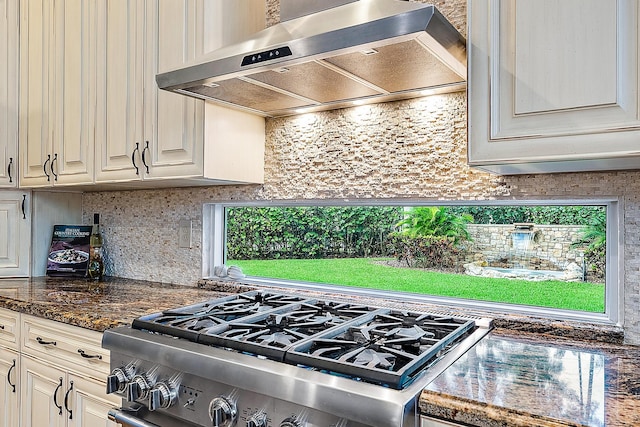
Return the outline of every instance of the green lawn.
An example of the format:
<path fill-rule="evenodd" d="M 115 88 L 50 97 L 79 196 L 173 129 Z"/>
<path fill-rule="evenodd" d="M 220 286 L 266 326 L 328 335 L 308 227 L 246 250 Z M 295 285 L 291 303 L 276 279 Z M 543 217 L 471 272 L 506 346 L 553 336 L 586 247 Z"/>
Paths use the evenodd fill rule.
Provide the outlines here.
<path fill-rule="evenodd" d="M 228 261 L 226 265 L 239 265 L 248 276 L 266 277 L 387 290 L 497 302 L 586 311 L 600 313 L 604 312 L 604 285 L 585 282 L 572 282 L 552 281 L 536 282 L 520 280 L 485 278 L 456 274 L 449 274 L 416 269 L 397 268 L 374 263 L 380 259 L 321 259 L 317 260 L 270 260 Z"/>

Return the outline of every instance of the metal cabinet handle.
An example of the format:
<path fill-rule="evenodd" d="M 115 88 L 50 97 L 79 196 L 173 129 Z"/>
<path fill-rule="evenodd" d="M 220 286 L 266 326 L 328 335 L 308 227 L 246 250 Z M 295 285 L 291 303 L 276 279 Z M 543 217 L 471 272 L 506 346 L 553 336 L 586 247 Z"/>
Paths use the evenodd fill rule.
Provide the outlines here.
<path fill-rule="evenodd" d="M 57 181 L 58 175 L 55 173 L 54 168 L 54 162 L 57 162 L 57 153 L 54 153 L 54 156 L 52 160 L 51 159 L 50 168 L 51 173 L 54 177 L 54 181 Z"/>
<path fill-rule="evenodd" d="M 64 399 L 64 406 L 66 410 L 69 414 L 69 419 L 72 419 L 72 410 L 69 408 L 68 403 L 68 399 L 70 394 L 73 389 L 73 381 L 70 381 L 70 388 L 66 391 Z"/>
<path fill-rule="evenodd" d="M 23 194 L 23 199 L 21 205 L 21 207 L 23 215 L 23 219 L 26 219 L 26 213 L 25 209 L 26 201 L 26 194 Z"/>
<path fill-rule="evenodd" d="M 47 172 L 47 165 L 51 160 L 51 156 L 50 153 L 47 157 L 47 160 L 44 162 L 43 167 L 43 171 L 47 178 L 48 183 L 50 180 L 50 176 Z"/>
<path fill-rule="evenodd" d="M 11 168 L 13 163 L 13 159 L 11 156 L 10 159 L 7 169 L 7 171 L 9 179 L 9 183 L 10 183 L 14 182 L 12 181 Z"/>
<path fill-rule="evenodd" d="M 84 350 L 80 349 L 77 350 L 77 351 L 83 358 L 92 359 L 96 358 L 100 360 L 102 359 L 102 355 L 90 355 L 86 353 L 85 352 Z"/>
<path fill-rule="evenodd" d="M 136 171 L 136 175 L 139 175 L 139 169 L 135 162 L 135 155 L 136 151 L 139 151 L 139 143 L 136 142 L 136 146 L 132 153 L 131 158 L 132 163 Z"/>
<path fill-rule="evenodd" d="M 7 380 L 8 384 L 12 387 L 12 392 L 15 393 L 16 393 L 16 385 L 11 383 L 10 376 L 11 378 L 11 373 L 16 367 L 16 359 L 13 359 L 13 363 L 11 367 L 9 369 L 7 375 Z"/>
<path fill-rule="evenodd" d="M 41 345 L 51 345 L 56 346 L 57 344 L 57 342 L 55 341 L 45 341 L 40 337 L 36 337 L 36 341 Z"/>
<path fill-rule="evenodd" d="M 57 404 L 57 394 L 60 388 L 62 388 L 63 384 L 63 379 L 61 376 L 59 379 L 59 383 L 54 392 L 53 396 L 54 404 L 59 410 L 59 415 L 62 415 L 62 406 Z"/>
<path fill-rule="evenodd" d="M 149 174 L 149 167 L 146 161 L 145 154 L 148 150 L 149 152 L 149 141 L 145 141 L 145 146 L 142 152 L 141 156 L 143 164 L 146 170 L 146 174 Z"/>
<path fill-rule="evenodd" d="M 146 170 L 146 174 L 149 174 L 149 167 L 146 162 L 145 155 L 145 154 L 149 149 L 149 141 L 146 141 L 146 143 L 144 149 L 142 150 L 142 154 L 141 156 L 143 164 Z"/>

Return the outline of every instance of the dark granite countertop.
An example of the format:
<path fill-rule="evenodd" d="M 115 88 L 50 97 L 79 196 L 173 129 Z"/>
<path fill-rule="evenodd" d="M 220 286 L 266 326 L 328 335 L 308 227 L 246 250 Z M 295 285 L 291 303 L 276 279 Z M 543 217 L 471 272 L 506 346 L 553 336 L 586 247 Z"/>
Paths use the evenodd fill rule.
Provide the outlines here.
<path fill-rule="evenodd" d="M 474 426 L 488 427 L 527 426 L 640 426 L 640 348 L 617 344 L 617 329 L 588 326 L 576 329 L 563 323 L 543 322 L 531 323 L 506 319 L 493 322 L 498 327 L 429 385 L 421 395 L 420 408 L 424 414 Z M 103 282 L 64 278 L 0 279 L 0 307 L 101 332 L 112 327 L 130 324 L 138 316 L 257 288 L 226 282 L 203 281 L 196 287 L 170 285 L 130 279 L 108 278 Z M 582 340 L 576 336 L 606 338 L 602 341 Z M 358 298 L 372 304 L 379 302 L 372 298 Z M 384 305 L 399 305 L 388 301 Z"/>
<path fill-rule="evenodd" d="M 488 427 L 523 426 L 640 426 L 640 348 L 620 345 L 561 339 L 541 335 L 521 333 L 516 334 L 499 329 L 492 332 L 425 388 L 419 404 L 424 414 L 475 426 Z"/>
<path fill-rule="evenodd" d="M 161 284 L 162 283 L 107 277 L 102 283 L 80 278 L 57 278 L 41 277 L 29 279 L 0 279 L 0 307 L 101 332 L 115 326 L 129 325 L 137 317 L 166 309 L 216 298 L 229 293 L 192 287 Z"/>

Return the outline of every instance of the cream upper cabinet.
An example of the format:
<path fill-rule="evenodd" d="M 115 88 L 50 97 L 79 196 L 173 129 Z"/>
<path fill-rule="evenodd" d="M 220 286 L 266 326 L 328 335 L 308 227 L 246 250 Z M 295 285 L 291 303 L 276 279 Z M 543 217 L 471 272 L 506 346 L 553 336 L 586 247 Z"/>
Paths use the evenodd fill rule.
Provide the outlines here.
<path fill-rule="evenodd" d="M 197 60 L 208 52 L 264 27 L 264 2 L 260 0 L 225 1 L 185 0 L 148 0 L 137 2 L 104 2 L 100 14 L 98 51 L 105 53 L 98 60 L 98 114 L 96 150 L 96 184 L 143 185 L 171 186 L 241 182 L 263 182 L 264 118 L 223 109 L 206 108 L 203 101 L 159 90 L 155 81 L 156 74 Z M 228 165 L 235 163 L 239 167 L 232 170 Z M 234 123 L 233 128 L 224 123 Z"/>
<path fill-rule="evenodd" d="M 132 179 L 140 176 L 140 143 L 142 139 L 143 113 L 143 89 L 142 72 L 144 52 L 143 40 L 144 18 L 144 1 L 102 1 L 100 6 L 97 30 L 98 35 L 97 82 L 97 94 L 96 151 L 96 181 Z"/>
<path fill-rule="evenodd" d="M 20 103 L 19 134 L 21 187 L 47 187 L 55 185 L 89 184 L 93 182 L 95 101 L 95 14 L 96 0 L 22 0 L 20 4 Z"/>
<path fill-rule="evenodd" d="M 31 223 L 31 193 L 22 191 L 10 190 L 0 192 L 0 277 L 29 277 Z"/>
<path fill-rule="evenodd" d="M 18 48 L 19 44 L 18 37 L 18 23 L 19 17 L 18 0 L 0 0 L 0 187 L 16 187 L 18 182 L 17 171 L 18 160 L 17 156 L 18 146 L 18 63 Z"/>
<path fill-rule="evenodd" d="M 640 11 L 636 0 L 475 0 L 468 3 L 468 153 L 470 165 L 501 174 L 628 169 L 640 169 L 639 50 L 638 18 Z"/>

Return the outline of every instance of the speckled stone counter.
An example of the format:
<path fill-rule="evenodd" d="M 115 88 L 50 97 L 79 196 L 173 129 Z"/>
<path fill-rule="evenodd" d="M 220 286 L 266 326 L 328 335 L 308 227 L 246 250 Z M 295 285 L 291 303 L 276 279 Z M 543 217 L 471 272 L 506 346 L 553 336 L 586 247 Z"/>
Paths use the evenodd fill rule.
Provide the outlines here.
<path fill-rule="evenodd" d="M 112 327 L 131 324 L 132 320 L 142 315 L 223 296 L 229 293 L 191 287 L 171 285 L 129 279 L 107 278 L 100 283 L 80 278 L 34 278 L 30 279 L 0 279 L 0 307 L 101 332 Z"/>
<path fill-rule="evenodd" d="M 421 396 L 420 409 L 424 414 L 473 426 L 487 427 L 562 426 L 640 426 L 640 348 L 618 345 L 618 329 L 587 325 L 577 328 L 562 322 L 528 321 L 504 316 L 495 320 L 497 328 L 429 385 Z M 103 282 L 93 282 L 82 279 L 52 278 L 0 279 L 0 307 L 102 332 L 108 328 L 131 324 L 132 320 L 143 315 L 257 288 L 224 281 L 201 281 L 197 287 L 178 286 L 128 279 L 108 278 Z M 341 297 L 379 305 L 429 310 L 435 308 L 421 304 L 412 304 L 342 295 L 324 294 L 329 297 Z M 575 335 L 588 336 L 602 341 L 583 341 L 558 337 Z"/>
<path fill-rule="evenodd" d="M 532 334 L 514 334 L 501 330 L 495 330 L 463 356 L 427 387 L 421 396 L 420 407 L 425 414 L 474 426 L 488 427 L 523 426 L 640 426 L 640 348 L 609 344 L 558 339 Z"/>

